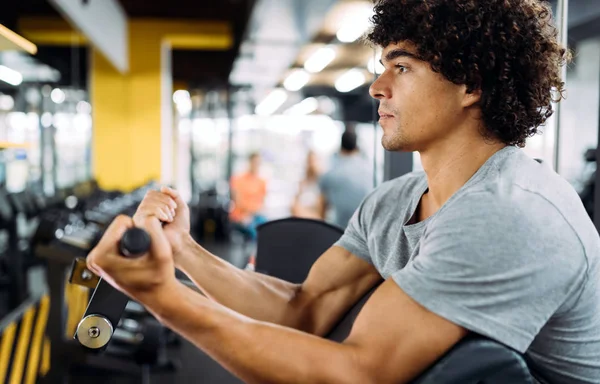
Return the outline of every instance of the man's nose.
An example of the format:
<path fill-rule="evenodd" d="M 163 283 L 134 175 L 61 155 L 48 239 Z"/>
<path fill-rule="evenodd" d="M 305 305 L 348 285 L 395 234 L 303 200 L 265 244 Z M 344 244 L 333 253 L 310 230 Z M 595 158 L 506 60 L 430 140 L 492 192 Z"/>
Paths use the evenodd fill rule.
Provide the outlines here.
<path fill-rule="evenodd" d="M 389 97 L 389 92 L 388 88 L 385 84 L 384 77 L 385 76 L 381 75 L 372 83 L 369 89 L 369 95 L 375 99 L 381 100 L 381 99 Z"/>

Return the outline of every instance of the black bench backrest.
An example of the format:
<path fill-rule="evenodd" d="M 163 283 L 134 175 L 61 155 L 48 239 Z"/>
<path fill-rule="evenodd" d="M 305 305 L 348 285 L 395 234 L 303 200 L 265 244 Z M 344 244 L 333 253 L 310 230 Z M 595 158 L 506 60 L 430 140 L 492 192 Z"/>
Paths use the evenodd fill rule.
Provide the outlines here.
<path fill-rule="evenodd" d="M 257 228 L 258 240 L 257 239 L 256 271 L 261 272 L 294 283 L 302 283 L 306 278 L 310 269 L 316 260 L 342 236 L 343 230 L 337 227 L 321 221 L 298 218 L 287 218 L 263 224 Z"/>

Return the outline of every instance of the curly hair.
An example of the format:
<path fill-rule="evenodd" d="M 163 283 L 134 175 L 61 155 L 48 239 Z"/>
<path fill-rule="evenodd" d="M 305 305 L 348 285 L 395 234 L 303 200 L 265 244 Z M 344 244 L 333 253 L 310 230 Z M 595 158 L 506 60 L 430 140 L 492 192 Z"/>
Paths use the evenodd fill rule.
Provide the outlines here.
<path fill-rule="evenodd" d="M 482 133 L 487 138 L 494 138 L 508 145 L 525 146 L 526 139 L 538 133 L 540 127 L 553 113 L 552 101 L 559 102 L 564 96 L 564 83 L 561 78 L 561 67 L 569 61 L 569 53 L 557 40 L 558 33 L 552 22 L 551 8 L 547 3 L 537 0 L 375 0 L 373 28 L 366 38 L 373 44 L 384 47 L 390 44 L 407 41 L 415 45 L 419 56 L 431 65 L 432 70 L 439 73 L 455 84 L 466 85 L 468 91 L 480 90 L 482 94 L 480 104 L 484 126 Z"/>

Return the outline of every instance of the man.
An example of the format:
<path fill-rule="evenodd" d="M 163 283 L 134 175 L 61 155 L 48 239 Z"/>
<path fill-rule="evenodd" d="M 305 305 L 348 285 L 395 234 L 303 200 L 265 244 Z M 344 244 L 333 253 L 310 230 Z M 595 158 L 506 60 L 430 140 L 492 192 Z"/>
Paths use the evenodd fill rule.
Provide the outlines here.
<path fill-rule="evenodd" d="M 233 225 L 252 240 L 256 240 L 256 227 L 267 221 L 261 213 L 266 195 L 266 181 L 259 176 L 261 159 L 259 153 L 252 153 L 249 157 L 249 166 L 248 171 L 242 174 L 232 177 L 230 184 L 231 196 L 233 203 L 233 208 L 230 214 L 230 219 Z"/>
<path fill-rule="evenodd" d="M 351 130 L 347 130 L 342 134 L 340 151 L 333 167 L 320 180 L 322 217 L 326 217 L 327 207 L 332 207 L 335 214 L 335 224 L 342 228 L 346 228 L 350 219 L 362 201 L 372 189 L 372 169 L 368 162 L 363 159 L 359 151 L 357 143 L 357 136 L 355 132 Z"/>
<path fill-rule="evenodd" d="M 484 335 L 524 354 L 533 373 L 541 383 L 597 383 L 600 373 L 600 239 L 573 188 L 549 168 L 529 158 L 519 148 L 552 113 L 552 93 L 558 97 L 564 91 L 559 72 L 568 55 L 557 42 L 547 3 L 533 0 L 382 0 L 376 4 L 370 40 L 383 48 L 384 73 L 371 85 L 370 94 L 380 101 L 379 111 L 385 149 L 420 152 L 425 172 L 410 174 L 382 185 L 366 198 L 338 243 L 322 255 L 303 284 L 297 285 L 231 267 L 190 240 L 186 205 L 174 191 L 150 194 L 134 219 L 118 218 L 89 258 L 88 265 L 126 293 L 145 305 L 161 322 L 183 335 L 244 381 L 258 383 L 408 383 L 470 333 Z M 119 237 L 134 222 L 151 232 L 153 250 L 141 260 L 125 260 L 116 254 Z M 383 280 L 360 313 L 348 338 L 341 345 L 321 338 L 358 299 Z M 186 272 L 207 295 L 199 296 L 173 279 L 174 264 Z M 159 212 L 175 208 L 174 221 Z M 163 230 L 157 216 L 168 222 Z"/>

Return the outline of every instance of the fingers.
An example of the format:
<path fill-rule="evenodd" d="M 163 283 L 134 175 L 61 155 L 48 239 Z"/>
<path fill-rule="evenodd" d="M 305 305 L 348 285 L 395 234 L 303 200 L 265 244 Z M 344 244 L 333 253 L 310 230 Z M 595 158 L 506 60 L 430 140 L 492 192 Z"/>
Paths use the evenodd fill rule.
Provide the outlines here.
<path fill-rule="evenodd" d="M 160 192 L 167 195 L 174 200 L 174 201 L 177 205 L 181 207 L 186 206 L 186 204 L 183 200 L 180 194 L 175 190 L 166 186 L 162 186 Z"/>
<path fill-rule="evenodd" d="M 170 209 L 175 210 L 179 207 L 177 201 L 168 194 L 163 193 L 158 191 L 149 191 L 147 197 L 149 194 L 153 200 L 154 198 L 157 202 L 161 202 L 163 203 L 170 208 Z"/>
<path fill-rule="evenodd" d="M 99 275 L 101 271 L 105 269 L 111 262 L 111 257 L 119 254 L 118 245 L 121 238 L 128 229 L 134 226 L 133 220 L 129 217 L 124 215 L 120 215 L 113 221 L 107 229 L 97 245 L 89 254 L 86 259 L 88 268 Z"/>
<path fill-rule="evenodd" d="M 175 218 L 178 205 L 173 198 L 166 194 L 156 191 L 149 191 L 140 205 L 134 217 L 136 225 L 140 226 L 146 217 L 151 216 L 156 216 L 160 221 L 171 223 Z"/>

